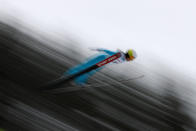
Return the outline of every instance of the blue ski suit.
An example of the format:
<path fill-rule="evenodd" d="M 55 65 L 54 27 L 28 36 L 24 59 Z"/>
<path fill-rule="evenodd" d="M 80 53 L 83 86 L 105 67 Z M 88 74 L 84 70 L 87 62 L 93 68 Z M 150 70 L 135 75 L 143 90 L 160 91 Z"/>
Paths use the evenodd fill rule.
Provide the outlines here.
<path fill-rule="evenodd" d="M 117 53 L 119 51 L 114 52 L 109 50 L 103 49 L 97 49 L 95 50 L 100 52 L 99 54 L 88 59 L 84 62 L 83 63 L 76 66 L 70 69 L 66 72 L 64 74 L 65 76 L 69 75 L 73 75 L 84 70 L 85 69 L 89 68 L 90 67 L 107 58 Z M 89 72 L 79 76 L 74 79 L 74 82 L 79 85 L 82 85 L 86 83 L 89 77 L 96 73 L 98 71 L 104 67 L 100 67 L 102 68 L 99 68 L 95 70 L 93 70 Z M 125 61 L 126 61 L 125 57 L 123 52 L 121 52 L 121 57 L 111 63 L 121 63 Z"/>

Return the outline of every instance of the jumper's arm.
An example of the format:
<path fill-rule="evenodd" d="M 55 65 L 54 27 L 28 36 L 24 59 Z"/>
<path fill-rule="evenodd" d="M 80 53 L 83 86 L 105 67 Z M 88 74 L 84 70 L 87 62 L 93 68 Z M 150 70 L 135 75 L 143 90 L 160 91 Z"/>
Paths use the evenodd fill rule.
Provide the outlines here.
<path fill-rule="evenodd" d="M 104 52 L 110 55 L 113 55 L 117 53 L 117 52 L 112 51 L 100 48 L 95 48 L 97 49 L 90 49 L 96 51 Z"/>

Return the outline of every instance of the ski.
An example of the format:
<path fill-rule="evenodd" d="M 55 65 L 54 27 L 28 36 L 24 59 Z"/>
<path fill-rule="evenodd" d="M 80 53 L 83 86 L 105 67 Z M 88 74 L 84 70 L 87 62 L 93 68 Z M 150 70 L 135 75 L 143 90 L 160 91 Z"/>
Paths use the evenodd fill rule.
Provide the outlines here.
<path fill-rule="evenodd" d="M 48 83 L 40 88 L 40 89 L 45 90 L 50 90 L 58 88 L 64 88 L 62 87 L 61 86 L 61 85 L 68 82 L 81 75 L 87 73 L 91 71 L 99 68 L 107 64 L 112 62 L 117 59 L 121 57 L 121 53 L 119 52 L 109 57 L 104 60 L 103 60 L 92 66 L 82 71 L 75 74 L 71 75 L 67 77 L 64 76 L 49 83 Z"/>

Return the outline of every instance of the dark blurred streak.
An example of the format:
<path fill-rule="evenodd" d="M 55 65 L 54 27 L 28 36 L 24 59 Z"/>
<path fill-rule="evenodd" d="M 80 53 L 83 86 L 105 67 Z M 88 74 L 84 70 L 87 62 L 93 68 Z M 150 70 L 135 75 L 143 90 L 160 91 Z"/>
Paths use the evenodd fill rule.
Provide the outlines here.
<path fill-rule="evenodd" d="M 194 121 L 183 109 L 185 109 L 185 104 L 176 93 L 175 89 L 175 84 L 166 80 L 168 82 L 161 82 L 159 86 L 164 87 L 165 91 L 159 94 L 149 88 L 149 85 L 156 81 L 156 78 L 148 78 L 150 79 L 149 83 L 143 84 L 140 83 L 143 79 L 135 81 L 122 82 L 118 82 L 118 79 L 127 78 L 122 74 L 106 69 L 92 77 L 89 82 L 89 84 L 96 84 L 100 86 L 80 90 L 72 92 L 67 92 L 59 94 L 54 94 L 40 91 L 36 89 L 43 84 L 59 77 L 70 67 L 79 63 L 79 58 L 84 59 L 83 55 L 78 52 L 75 48 L 78 43 L 75 41 L 70 39 L 64 43 L 66 46 L 59 44 L 64 42 L 55 40 L 46 35 L 33 31 L 22 26 L 22 24 L 19 29 L 16 25 L 11 25 L 1 22 L 0 25 L 0 108 L 0 129 L 3 128 L 6 130 L 30 130 L 34 131 L 55 130 L 87 130 L 91 131 L 110 130 L 153 131 L 174 131 L 195 130 Z M 140 70 L 139 65 L 137 69 L 136 67 L 131 68 L 132 72 L 139 72 Z M 27 32 L 21 30 L 21 28 Z"/>

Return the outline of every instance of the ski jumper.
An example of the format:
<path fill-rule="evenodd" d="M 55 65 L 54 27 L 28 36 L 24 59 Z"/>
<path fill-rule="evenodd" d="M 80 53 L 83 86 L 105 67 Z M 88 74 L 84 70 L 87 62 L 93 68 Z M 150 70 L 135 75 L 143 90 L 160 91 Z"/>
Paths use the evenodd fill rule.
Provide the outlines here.
<path fill-rule="evenodd" d="M 88 59 L 83 63 L 76 66 L 70 69 L 66 72 L 64 74 L 65 76 L 69 75 L 73 75 L 86 69 L 90 67 L 107 58 L 119 52 L 121 53 L 121 57 L 111 63 L 121 63 L 126 61 L 126 60 L 125 56 L 123 52 L 119 51 L 114 52 L 109 50 L 103 49 L 97 49 L 95 50 L 100 52 L 99 54 Z M 77 84 L 82 85 L 86 83 L 89 77 L 96 73 L 98 71 L 104 67 L 100 67 L 102 68 L 99 68 L 95 70 L 89 72 L 79 76 L 74 79 L 74 82 Z"/>

